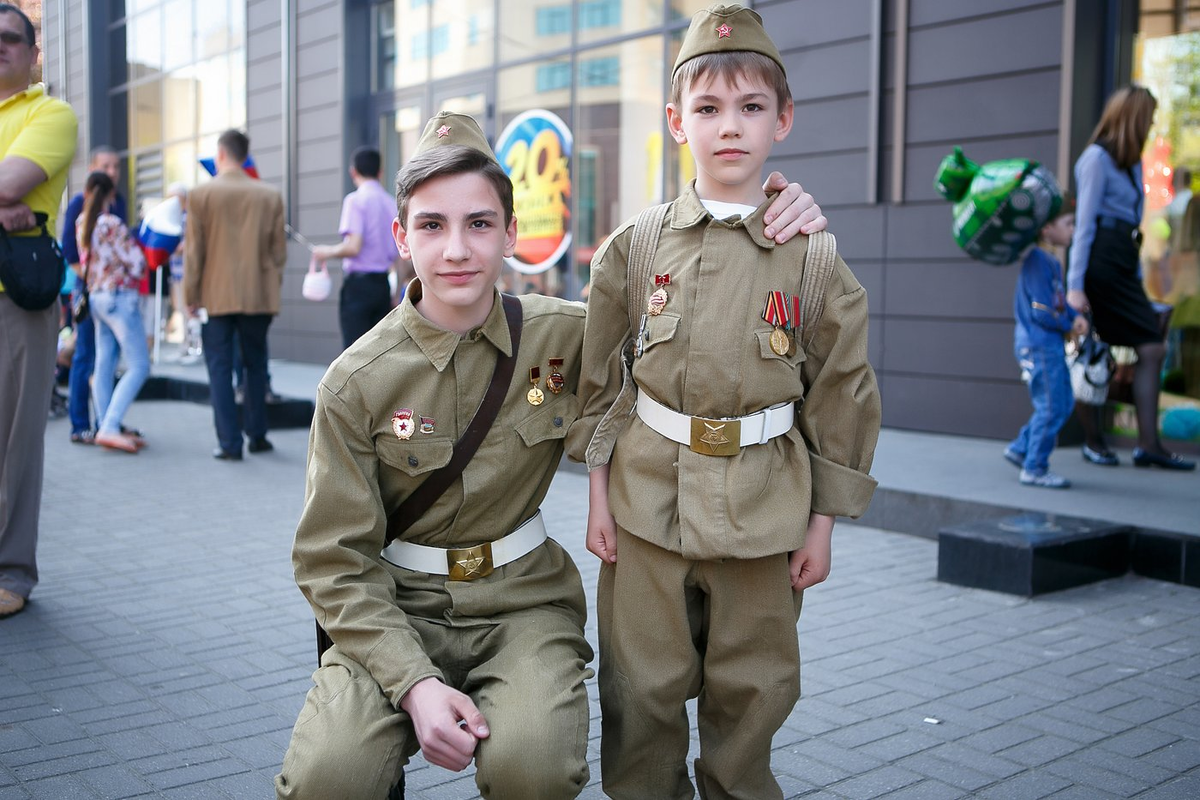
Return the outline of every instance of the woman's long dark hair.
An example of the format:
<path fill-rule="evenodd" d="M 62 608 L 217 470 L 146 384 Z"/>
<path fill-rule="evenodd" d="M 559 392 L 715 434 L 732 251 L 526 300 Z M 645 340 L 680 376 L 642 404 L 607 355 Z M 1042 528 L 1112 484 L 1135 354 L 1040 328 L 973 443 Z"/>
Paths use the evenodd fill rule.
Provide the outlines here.
<path fill-rule="evenodd" d="M 77 240 L 90 250 L 92 238 L 98 218 L 103 211 L 107 208 L 108 202 L 115 188 L 112 179 L 104 172 L 97 171 L 89 174 L 85 184 L 84 194 L 85 200 L 81 217 L 82 229 L 78 231 Z"/>

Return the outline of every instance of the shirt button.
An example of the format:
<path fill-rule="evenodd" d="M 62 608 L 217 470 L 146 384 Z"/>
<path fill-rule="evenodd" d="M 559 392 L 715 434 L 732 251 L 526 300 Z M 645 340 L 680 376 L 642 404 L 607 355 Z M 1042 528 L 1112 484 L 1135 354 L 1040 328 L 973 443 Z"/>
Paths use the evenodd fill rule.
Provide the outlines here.
<path fill-rule="evenodd" d="M 562 427 L 563 424 L 563 420 L 561 416 L 558 416 L 553 419 L 553 425 L 556 427 Z"/>
<path fill-rule="evenodd" d="M 415 468 L 419 465 L 419 461 L 417 457 L 413 456 L 408 456 L 408 463 L 410 466 Z"/>

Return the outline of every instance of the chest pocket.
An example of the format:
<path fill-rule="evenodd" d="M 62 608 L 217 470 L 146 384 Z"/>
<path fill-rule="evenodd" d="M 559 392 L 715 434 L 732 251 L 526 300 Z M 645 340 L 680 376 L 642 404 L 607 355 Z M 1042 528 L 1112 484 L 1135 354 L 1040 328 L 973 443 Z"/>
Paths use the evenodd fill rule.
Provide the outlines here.
<path fill-rule="evenodd" d="M 663 313 L 656 316 L 646 316 L 646 327 L 642 335 L 642 349 L 644 353 L 657 345 L 671 340 L 675 338 L 680 321 L 680 316 Z"/>
<path fill-rule="evenodd" d="M 376 452 L 381 462 L 409 476 L 418 476 L 445 466 L 452 457 L 453 443 L 449 438 L 416 438 L 422 435 L 417 433 L 412 439 L 404 440 L 382 436 L 376 438 L 375 442 Z"/>
<path fill-rule="evenodd" d="M 531 447 L 546 441 L 564 439 L 568 429 L 577 418 L 579 413 L 579 400 L 575 394 L 564 394 L 554 401 L 540 407 L 514 427 L 524 446 Z"/>
<path fill-rule="evenodd" d="M 795 368 L 806 360 L 806 355 L 794 333 L 789 334 L 791 341 L 791 347 L 788 353 L 781 356 L 772 349 L 770 342 L 772 330 L 756 331 L 756 336 L 758 340 L 761 358 Z"/>

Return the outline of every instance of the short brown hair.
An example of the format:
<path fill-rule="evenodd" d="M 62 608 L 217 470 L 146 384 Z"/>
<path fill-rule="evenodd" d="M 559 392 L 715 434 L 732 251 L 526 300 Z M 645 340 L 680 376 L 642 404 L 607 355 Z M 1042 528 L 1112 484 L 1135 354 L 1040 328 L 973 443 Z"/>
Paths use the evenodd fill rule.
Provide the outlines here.
<path fill-rule="evenodd" d="M 1099 144 L 1109 153 L 1119 168 L 1128 170 L 1139 161 L 1152 124 L 1157 102 L 1149 90 L 1140 85 L 1132 85 L 1116 90 L 1107 102 L 1089 143 Z"/>
<path fill-rule="evenodd" d="M 247 135 L 236 129 L 230 129 L 221 134 L 218 140 L 218 147 L 240 166 L 244 163 L 249 153 L 249 139 Z"/>
<path fill-rule="evenodd" d="M 471 147 L 459 145 L 444 145 L 429 149 L 413 157 L 397 174 L 395 187 L 398 215 L 401 226 L 406 229 L 407 204 L 412 196 L 423 183 L 439 177 L 471 173 L 480 174 L 492 184 L 496 191 L 504 211 L 506 228 L 511 222 L 514 214 L 512 181 L 496 161 L 489 155 Z"/>
<path fill-rule="evenodd" d="M 741 77 L 759 78 L 776 93 L 779 111 L 783 110 L 791 99 L 791 95 L 786 76 L 778 64 L 772 59 L 756 52 L 746 51 L 731 51 L 703 54 L 684 62 L 674 73 L 671 86 L 671 103 L 680 105 L 684 91 L 705 75 L 720 76 L 731 84 Z"/>

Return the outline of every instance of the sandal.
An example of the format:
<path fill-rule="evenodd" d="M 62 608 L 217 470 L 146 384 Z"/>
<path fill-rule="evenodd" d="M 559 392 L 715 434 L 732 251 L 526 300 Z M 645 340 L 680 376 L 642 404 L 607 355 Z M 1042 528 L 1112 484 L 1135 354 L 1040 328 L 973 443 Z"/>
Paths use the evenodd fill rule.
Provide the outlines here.
<path fill-rule="evenodd" d="M 119 450 L 127 453 L 136 454 L 140 449 L 135 439 L 129 436 L 122 434 L 108 434 L 98 433 L 95 437 L 95 444 L 103 447 L 109 449 Z"/>
<path fill-rule="evenodd" d="M 73 432 L 70 436 L 70 440 L 72 443 L 89 445 L 95 444 L 95 438 L 96 432 L 92 430 L 84 430 L 86 431 Z"/>
<path fill-rule="evenodd" d="M 131 438 L 140 449 L 147 447 L 148 443 L 145 439 L 143 433 L 139 430 L 135 428 L 129 428 L 121 424 L 120 429 L 121 434 Z"/>

